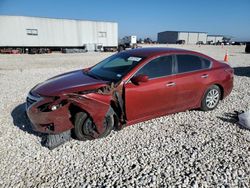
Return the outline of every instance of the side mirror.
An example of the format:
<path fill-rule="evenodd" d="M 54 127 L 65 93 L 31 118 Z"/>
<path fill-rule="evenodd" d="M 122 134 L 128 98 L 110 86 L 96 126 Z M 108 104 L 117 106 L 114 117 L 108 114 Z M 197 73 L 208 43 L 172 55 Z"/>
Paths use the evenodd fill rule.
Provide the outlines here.
<path fill-rule="evenodd" d="M 140 82 L 147 82 L 149 78 L 147 75 L 141 74 L 136 76 L 135 76 L 131 78 L 131 82 L 137 85 L 139 85 Z"/>

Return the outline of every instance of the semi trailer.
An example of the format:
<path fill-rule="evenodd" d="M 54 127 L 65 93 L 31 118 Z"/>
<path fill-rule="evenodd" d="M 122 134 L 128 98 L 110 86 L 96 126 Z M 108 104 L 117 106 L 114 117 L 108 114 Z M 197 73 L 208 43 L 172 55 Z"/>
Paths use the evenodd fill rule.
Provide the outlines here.
<path fill-rule="evenodd" d="M 94 21 L 70 19 L 45 18 L 39 17 L 17 16 L 10 16 L 0 15 L 0 48 L 1 52 L 6 53 L 18 52 L 23 53 L 47 53 L 52 51 L 73 52 L 96 51 L 113 51 L 118 49 L 118 23 L 114 22 L 100 21 Z"/>

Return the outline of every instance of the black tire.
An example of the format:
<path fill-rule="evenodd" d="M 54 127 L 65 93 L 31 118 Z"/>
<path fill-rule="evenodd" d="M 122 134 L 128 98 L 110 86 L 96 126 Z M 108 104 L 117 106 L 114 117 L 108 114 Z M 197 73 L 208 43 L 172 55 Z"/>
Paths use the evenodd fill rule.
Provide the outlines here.
<path fill-rule="evenodd" d="M 202 100 L 201 105 L 201 110 L 205 111 L 209 111 L 215 109 L 217 106 L 221 98 L 221 92 L 220 88 L 216 85 L 212 85 L 214 86 L 209 87 L 205 93 L 205 94 Z"/>
<path fill-rule="evenodd" d="M 74 128 L 73 130 L 75 137 L 79 140 L 85 141 L 86 140 L 92 140 L 97 138 L 101 138 L 106 136 L 110 134 L 110 133 L 113 129 L 114 124 L 114 120 L 113 116 L 110 116 L 106 117 L 104 122 L 103 125 L 105 127 L 105 131 L 104 132 L 100 134 L 97 130 L 95 124 L 94 124 L 92 119 L 87 113 L 83 112 L 78 112 L 75 116 L 74 124 Z"/>

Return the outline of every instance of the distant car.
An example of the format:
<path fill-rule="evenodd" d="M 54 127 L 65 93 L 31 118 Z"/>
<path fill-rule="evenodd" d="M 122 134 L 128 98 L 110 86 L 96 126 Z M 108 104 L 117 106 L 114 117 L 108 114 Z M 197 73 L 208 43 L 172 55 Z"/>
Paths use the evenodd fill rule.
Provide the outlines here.
<path fill-rule="evenodd" d="M 248 43 L 246 43 L 245 51 L 246 53 L 250 53 L 250 42 Z"/>
<path fill-rule="evenodd" d="M 220 42 L 219 45 L 224 44 L 225 45 L 229 45 L 231 44 L 227 41 L 222 41 L 224 42 Z"/>
<path fill-rule="evenodd" d="M 243 42 L 234 42 L 234 41 L 229 44 L 233 45 L 243 45 Z"/>
<path fill-rule="evenodd" d="M 222 45 L 223 44 L 224 46 L 224 43 L 219 41 L 218 40 L 215 44 L 214 42 L 214 45 Z M 226 45 L 226 44 L 225 43 L 225 45 Z"/>
<path fill-rule="evenodd" d="M 177 39 L 176 44 L 185 44 L 185 40 L 178 40 Z"/>
<path fill-rule="evenodd" d="M 211 39 L 211 41 L 207 41 L 207 44 L 210 45 L 214 45 L 214 43 Z"/>
<path fill-rule="evenodd" d="M 126 51 L 116 54 L 104 60 L 92 67 L 81 70 L 72 71 L 52 78 L 34 87 L 29 93 L 27 99 L 27 114 L 33 125 L 35 131 L 51 134 L 57 134 L 71 129 L 75 135 L 79 140 L 87 140 L 102 137 L 108 135 L 114 129 L 120 129 L 126 126 L 161 116 L 187 110 L 200 108 L 205 111 L 212 110 L 218 105 L 219 101 L 229 95 L 233 87 L 233 70 L 228 64 L 220 62 L 212 58 L 197 52 L 182 49 L 162 48 L 142 48 Z"/>
<path fill-rule="evenodd" d="M 199 41 L 195 44 L 199 45 L 203 45 L 204 44 L 203 41 Z"/>

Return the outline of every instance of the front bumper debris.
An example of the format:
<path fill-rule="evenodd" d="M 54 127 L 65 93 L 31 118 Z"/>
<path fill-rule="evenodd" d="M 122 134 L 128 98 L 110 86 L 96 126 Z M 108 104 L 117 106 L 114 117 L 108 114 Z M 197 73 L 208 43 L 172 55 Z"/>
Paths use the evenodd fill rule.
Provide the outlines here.
<path fill-rule="evenodd" d="M 70 120 L 71 116 L 69 110 L 68 111 L 69 104 L 67 104 L 54 111 L 44 111 L 44 112 L 39 110 L 39 106 L 43 105 L 44 104 L 53 102 L 53 99 L 49 98 L 42 98 L 34 100 L 30 103 L 30 96 L 28 96 L 27 99 L 27 104 L 26 102 L 27 107 L 26 111 L 29 118 L 32 124 L 32 126 L 33 130 L 38 132 L 52 134 L 57 134 L 63 132 L 64 132 L 73 128 L 73 124 Z"/>
<path fill-rule="evenodd" d="M 71 131 L 69 130 L 64 132 L 63 132 L 59 134 L 53 135 L 47 135 L 43 136 L 42 140 L 42 144 L 45 148 L 46 147 L 51 150 L 61 145 L 66 142 L 71 140 Z"/>

